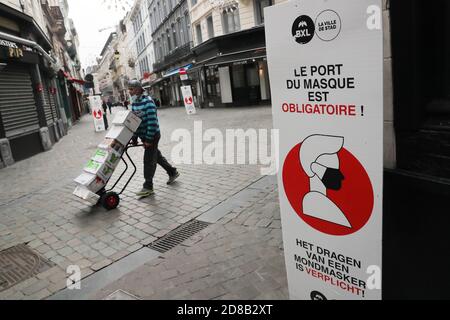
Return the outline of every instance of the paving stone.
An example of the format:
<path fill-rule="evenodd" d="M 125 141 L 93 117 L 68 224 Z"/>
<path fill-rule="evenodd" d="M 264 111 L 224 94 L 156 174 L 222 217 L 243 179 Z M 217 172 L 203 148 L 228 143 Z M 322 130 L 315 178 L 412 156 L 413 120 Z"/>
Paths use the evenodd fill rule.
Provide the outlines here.
<path fill-rule="evenodd" d="M 95 264 L 90 267 L 93 271 L 98 271 L 108 266 L 112 263 L 112 261 L 108 259 L 105 259 Z"/>
<path fill-rule="evenodd" d="M 49 285 L 49 281 L 44 279 L 43 279 L 35 282 L 31 285 L 27 287 L 22 289 L 21 291 L 24 295 L 29 296 L 30 296 L 40 291 L 45 288 Z"/>
<path fill-rule="evenodd" d="M 67 257 L 75 252 L 74 251 L 71 247 L 65 247 L 59 250 L 57 250 L 58 254 L 63 255 L 61 256 Z"/>
<path fill-rule="evenodd" d="M 134 244 L 128 247 L 127 250 L 130 252 L 135 252 L 143 247 L 143 245 L 139 243 L 135 243 L 137 244 Z"/>
<path fill-rule="evenodd" d="M 108 248 L 103 249 L 99 251 L 101 255 L 106 256 L 104 257 L 109 257 L 113 255 L 118 252 L 114 249 L 110 248 L 106 247 Z"/>
<path fill-rule="evenodd" d="M 27 298 L 27 299 L 34 300 L 42 300 L 50 296 L 51 294 L 51 292 L 46 288 L 28 297 Z"/>
<path fill-rule="evenodd" d="M 139 242 L 139 239 L 129 236 L 131 237 L 128 237 L 122 240 L 126 243 L 130 245 L 131 245 L 135 244 Z"/>

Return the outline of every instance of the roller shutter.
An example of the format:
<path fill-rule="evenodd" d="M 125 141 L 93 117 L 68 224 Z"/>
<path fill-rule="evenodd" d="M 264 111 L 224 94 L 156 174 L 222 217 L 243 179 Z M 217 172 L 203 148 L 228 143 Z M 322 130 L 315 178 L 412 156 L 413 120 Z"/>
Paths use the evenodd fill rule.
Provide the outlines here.
<path fill-rule="evenodd" d="M 29 70 L 24 66 L 8 64 L 0 73 L 0 112 L 6 137 L 9 138 L 28 134 L 39 130 L 39 123 L 31 78 Z"/>
<path fill-rule="evenodd" d="M 50 125 L 54 123 L 56 118 L 54 118 L 51 102 L 50 94 L 48 85 L 46 79 L 41 75 L 43 90 L 42 98 L 43 98 L 42 104 L 44 111 L 47 124 L 48 125 Z"/>

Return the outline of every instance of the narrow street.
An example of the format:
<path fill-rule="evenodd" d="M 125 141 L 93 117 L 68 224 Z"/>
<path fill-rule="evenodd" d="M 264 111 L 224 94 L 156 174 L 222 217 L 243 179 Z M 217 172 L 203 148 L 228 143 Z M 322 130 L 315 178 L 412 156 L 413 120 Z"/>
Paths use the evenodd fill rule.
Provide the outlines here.
<path fill-rule="evenodd" d="M 85 203 L 72 195 L 75 185 L 73 181 L 106 133 L 95 133 L 90 116 L 84 116 L 52 150 L 35 156 L 0 171 L 0 251 L 24 243 L 55 265 L 51 268 L 1 293 L 0 298 L 21 299 L 45 299 L 66 288 L 67 266 L 74 265 L 81 267 L 82 286 L 100 272 L 126 259 L 181 226 L 221 205 L 259 180 L 270 181 L 252 198 L 225 206 L 229 212 L 222 213 L 223 218 L 209 226 L 182 245 L 159 256 L 133 273 L 120 280 L 112 276 L 86 295 L 76 296 L 76 290 L 70 292 L 76 298 L 105 298 L 115 289 L 125 289 L 142 298 L 178 298 L 183 291 L 184 298 L 197 297 L 211 298 L 226 297 L 255 298 L 269 292 L 257 291 L 270 282 L 256 275 L 262 272 L 267 275 L 274 290 L 272 298 L 287 298 L 284 264 L 278 263 L 283 261 L 280 219 L 274 178 L 262 178 L 258 165 L 185 165 L 177 166 L 181 174 L 179 181 L 171 186 L 166 186 L 167 176 L 158 168 L 155 183 L 156 196 L 142 200 L 137 199 L 134 194 L 143 184 L 142 164 L 143 150 L 139 148 L 130 152 L 138 168 L 137 174 L 123 195 L 120 208 L 109 212 Z M 271 109 L 267 107 L 199 110 L 199 115 L 188 117 L 182 108 L 161 109 L 160 114 L 162 133 L 161 151 L 169 160 L 171 149 L 176 143 L 171 141 L 172 130 L 183 128 L 193 131 L 194 121 L 203 121 L 203 128 L 216 128 L 224 132 L 229 128 L 271 128 Z M 243 287 L 226 286 L 231 281 L 242 281 Z M 179 295 L 170 294 L 180 285 L 184 286 Z M 143 274 L 149 283 L 139 285 Z M 232 264 L 228 257 L 242 257 Z M 111 181 L 122 171 L 120 166 Z M 276 264 L 270 259 L 277 255 Z"/>

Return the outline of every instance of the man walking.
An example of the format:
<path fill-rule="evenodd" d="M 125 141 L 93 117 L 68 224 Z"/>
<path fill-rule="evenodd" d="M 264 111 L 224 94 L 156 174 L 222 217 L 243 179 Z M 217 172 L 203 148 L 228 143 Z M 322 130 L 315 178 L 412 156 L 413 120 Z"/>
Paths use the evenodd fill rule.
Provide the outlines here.
<path fill-rule="evenodd" d="M 144 94 L 144 90 L 139 80 L 131 80 L 128 85 L 130 94 L 132 97 L 132 111 L 142 119 L 142 123 L 136 132 L 133 138 L 133 144 L 137 145 L 138 138 L 140 138 L 145 147 L 144 160 L 144 174 L 145 182 L 142 190 L 136 193 L 137 196 L 142 197 L 147 197 L 154 194 L 153 184 L 153 180 L 156 170 L 157 164 L 164 168 L 169 176 L 168 185 L 172 184 L 180 175 L 176 168 L 169 164 L 158 149 L 158 145 L 161 137 L 156 107 L 154 101 L 149 97 Z"/>

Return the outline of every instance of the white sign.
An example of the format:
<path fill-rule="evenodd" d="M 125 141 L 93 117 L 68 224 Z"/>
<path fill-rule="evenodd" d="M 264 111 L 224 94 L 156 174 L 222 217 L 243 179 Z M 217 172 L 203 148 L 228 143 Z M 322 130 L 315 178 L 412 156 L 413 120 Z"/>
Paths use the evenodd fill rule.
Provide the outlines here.
<path fill-rule="evenodd" d="M 90 104 L 96 132 L 102 132 L 106 130 L 104 120 L 103 118 L 104 112 L 102 108 L 102 100 L 100 96 L 90 96 L 89 99 Z"/>
<path fill-rule="evenodd" d="M 182 70 L 181 68 L 179 72 L 180 76 L 180 80 L 182 81 L 186 81 L 190 79 L 189 78 L 187 74 L 187 71 L 186 70 L 182 68 Z"/>
<path fill-rule="evenodd" d="M 192 93 L 192 90 L 190 86 L 182 86 L 181 89 L 185 106 L 186 110 L 189 115 L 196 114 L 196 110 Z"/>
<path fill-rule="evenodd" d="M 381 274 L 382 253 L 383 113 L 383 36 L 381 27 L 373 28 L 373 19 L 381 19 L 381 0 L 295 0 L 265 9 L 265 19 L 268 59 L 273 100 L 274 127 L 280 129 L 280 170 L 278 179 L 286 265 L 291 299 L 313 300 L 356 299 L 381 299 Z"/>

